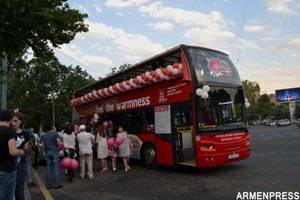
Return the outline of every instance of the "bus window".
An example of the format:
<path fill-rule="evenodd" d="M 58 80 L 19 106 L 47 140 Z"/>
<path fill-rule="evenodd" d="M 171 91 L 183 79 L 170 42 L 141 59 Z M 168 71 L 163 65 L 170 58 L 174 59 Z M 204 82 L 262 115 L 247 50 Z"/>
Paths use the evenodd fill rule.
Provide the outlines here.
<path fill-rule="evenodd" d="M 123 113 L 122 118 L 123 118 L 122 122 L 123 124 L 121 125 L 125 127 L 122 127 L 129 133 L 137 133 L 141 132 L 142 128 L 142 119 L 141 110 L 134 110 L 132 111 L 128 111 Z"/>
<path fill-rule="evenodd" d="M 153 133 L 155 131 L 154 126 L 154 108 L 147 108 L 142 110 L 143 114 L 143 131 L 145 132 L 149 132 Z"/>
<path fill-rule="evenodd" d="M 177 128 L 187 127 L 192 126 L 193 122 L 192 121 L 192 107 L 191 103 L 185 103 L 183 104 L 174 105 L 173 108 L 173 112 L 174 126 Z"/>
<path fill-rule="evenodd" d="M 243 108 L 244 106 L 244 97 L 242 89 L 225 88 L 215 87 L 211 87 L 211 91 L 209 93 L 209 97 L 206 101 L 200 98 L 199 102 L 200 102 L 199 110 L 198 114 L 199 126 L 198 128 L 202 129 L 225 128 L 223 127 L 230 128 L 236 128 L 241 127 L 239 128 L 245 127 L 245 119 L 243 114 L 244 112 Z"/>

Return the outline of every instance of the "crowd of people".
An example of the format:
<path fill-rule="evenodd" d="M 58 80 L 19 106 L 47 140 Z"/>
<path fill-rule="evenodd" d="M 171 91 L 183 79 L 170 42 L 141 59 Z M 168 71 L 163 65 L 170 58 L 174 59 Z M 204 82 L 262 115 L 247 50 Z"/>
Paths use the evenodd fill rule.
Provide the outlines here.
<path fill-rule="evenodd" d="M 130 138 L 128 134 L 122 127 L 118 127 L 118 131 L 114 130 L 113 121 L 106 121 L 102 124 L 95 126 L 93 130 L 89 131 L 85 125 L 75 126 L 70 122 L 66 122 L 64 130 L 58 133 L 53 123 L 48 123 L 44 125 L 44 131 L 42 135 L 35 134 L 33 128 L 24 128 L 24 117 L 20 112 L 0 111 L 0 199 L 12 200 L 10 199 L 25 200 L 24 187 L 26 173 L 28 186 L 35 186 L 32 175 L 32 166 L 38 168 L 38 161 L 40 153 L 39 147 L 44 149 L 46 161 L 46 166 L 45 181 L 47 189 L 53 188 L 58 189 L 64 187 L 59 184 L 60 156 L 60 151 L 63 151 L 64 158 L 68 158 L 72 160 L 76 159 L 79 163 L 79 177 L 84 178 L 86 177 L 90 179 L 94 178 L 93 169 L 93 148 L 97 146 L 97 157 L 100 163 L 100 172 L 104 173 L 109 171 L 107 161 L 108 157 L 111 160 L 112 172 L 117 172 L 117 156 L 122 158 L 125 172 L 130 171 L 129 160 L 131 151 Z M 75 172 L 76 168 L 68 166 L 64 173 L 68 175 L 68 182 L 72 182 L 75 176 Z M 31 162 L 32 152 L 35 155 L 34 162 Z"/>

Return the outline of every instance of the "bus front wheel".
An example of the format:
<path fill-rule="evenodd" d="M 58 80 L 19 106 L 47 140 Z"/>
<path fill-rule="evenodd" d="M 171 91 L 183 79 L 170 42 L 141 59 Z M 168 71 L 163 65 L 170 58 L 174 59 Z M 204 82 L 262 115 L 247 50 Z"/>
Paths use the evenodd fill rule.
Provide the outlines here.
<path fill-rule="evenodd" d="M 148 144 L 144 147 L 143 152 L 143 160 L 146 167 L 151 169 L 155 169 L 157 168 L 156 151 L 154 145 L 150 144 Z"/>

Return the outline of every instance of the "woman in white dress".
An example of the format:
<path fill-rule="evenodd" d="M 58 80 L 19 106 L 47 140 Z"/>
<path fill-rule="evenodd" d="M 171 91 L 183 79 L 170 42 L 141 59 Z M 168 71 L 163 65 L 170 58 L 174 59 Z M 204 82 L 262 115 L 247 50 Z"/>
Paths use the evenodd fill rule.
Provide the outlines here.
<path fill-rule="evenodd" d="M 107 162 L 106 157 L 107 159 L 108 153 L 107 137 L 105 131 L 105 130 L 102 125 L 101 127 L 100 125 L 99 130 L 97 136 L 97 144 L 98 142 L 97 155 L 98 159 L 100 159 L 102 169 L 101 172 L 106 172 L 108 171 Z"/>
<path fill-rule="evenodd" d="M 119 127 L 118 131 L 117 138 L 121 138 L 123 139 L 123 143 L 119 146 L 119 157 L 123 158 L 123 161 L 125 168 L 126 173 L 129 169 L 130 170 L 129 162 L 130 154 L 130 142 L 128 134 L 126 131 L 124 131 L 122 127 Z"/>

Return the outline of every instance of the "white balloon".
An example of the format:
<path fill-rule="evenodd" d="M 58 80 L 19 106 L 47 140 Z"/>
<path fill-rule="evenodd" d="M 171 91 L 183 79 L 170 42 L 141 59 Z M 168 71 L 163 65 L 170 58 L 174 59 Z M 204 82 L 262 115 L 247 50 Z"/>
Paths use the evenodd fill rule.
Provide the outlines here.
<path fill-rule="evenodd" d="M 181 70 L 182 70 L 183 66 L 180 62 L 178 69 Z"/>
<path fill-rule="evenodd" d="M 151 80 L 153 80 L 153 78 L 148 70 L 147 72 L 145 72 L 146 77 Z"/>
<path fill-rule="evenodd" d="M 207 92 L 203 91 L 202 90 L 201 94 L 200 94 L 203 99 L 207 99 L 209 95 L 208 94 Z"/>
<path fill-rule="evenodd" d="M 112 86 L 108 86 L 110 87 L 108 88 L 111 93 L 115 94 L 116 92 L 113 88 Z"/>
<path fill-rule="evenodd" d="M 162 73 L 160 68 L 156 69 L 155 71 L 157 74 Z"/>
<path fill-rule="evenodd" d="M 161 72 L 160 74 L 158 74 L 161 80 L 164 80 L 165 78 L 165 74 L 164 76 Z"/>
<path fill-rule="evenodd" d="M 168 71 L 171 72 L 173 71 L 173 66 L 172 65 L 168 65 L 167 68 Z"/>
<path fill-rule="evenodd" d="M 126 90 L 130 90 L 132 88 L 126 84 L 125 86 Z"/>
<path fill-rule="evenodd" d="M 104 92 L 107 96 L 111 96 L 112 95 L 108 93 L 108 88 L 104 88 Z"/>
<path fill-rule="evenodd" d="M 209 92 L 210 91 L 210 87 L 208 85 L 204 85 L 202 89 L 204 90 L 202 91 Z"/>
<path fill-rule="evenodd" d="M 94 114 L 94 119 L 99 119 L 99 117 L 97 113 Z"/>
<path fill-rule="evenodd" d="M 195 90 L 197 91 L 196 92 L 197 96 L 201 96 L 202 90 L 203 89 L 199 88 Z"/>
<path fill-rule="evenodd" d="M 93 90 L 92 93 L 95 98 L 98 99 L 101 97 L 99 95 L 98 97 L 96 90 Z"/>
<path fill-rule="evenodd" d="M 248 102 L 246 102 L 245 105 L 246 108 L 249 108 L 250 107 L 250 103 Z"/>
<path fill-rule="evenodd" d="M 178 69 L 174 68 L 172 71 L 173 75 L 177 75 L 178 73 Z"/>
<path fill-rule="evenodd" d="M 139 82 L 145 84 L 145 82 L 139 74 L 136 78 L 137 78 Z"/>

